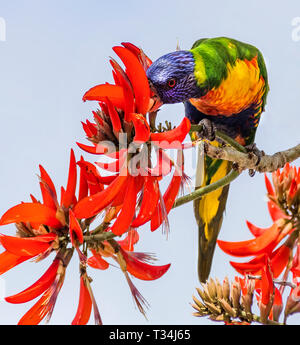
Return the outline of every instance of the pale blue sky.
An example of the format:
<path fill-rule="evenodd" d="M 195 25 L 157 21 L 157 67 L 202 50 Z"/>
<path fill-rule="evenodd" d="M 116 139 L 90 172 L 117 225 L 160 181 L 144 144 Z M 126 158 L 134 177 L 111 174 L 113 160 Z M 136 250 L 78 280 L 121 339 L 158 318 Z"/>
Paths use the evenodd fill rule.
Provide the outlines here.
<path fill-rule="evenodd" d="M 255 0 L 246 2 L 232 0 L 222 1 L 153 1 L 143 2 L 135 0 L 127 1 L 16 0 L 8 1 L 0 0 L 0 17 L 4 18 L 6 25 L 6 42 L 0 41 L 0 153 L 1 168 L 0 191 L 0 213 L 23 200 L 28 200 L 29 192 L 39 197 L 38 178 L 38 164 L 42 164 L 51 175 L 57 186 L 66 185 L 69 151 L 72 146 L 78 158 L 81 153 L 74 142 L 84 138 L 80 122 L 91 117 L 90 112 L 97 104 L 81 102 L 82 94 L 93 85 L 112 80 L 108 57 L 113 55 L 112 46 L 128 41 L 142 47 L 153 60 L 175 49 L 178 40 L 182 49 L 189 49 L 195 40 L 203 37 L 228 36 L 256 45 L 264 54 L 269 73 L 270 89 L 267 106 L 256 137 L 256 144 L 268 154 L 299 144 L 300 41 L 292 40 L 292 19 L 300 16 L 300 5 L 298 0 L 284 2 Z M 136 250 L 156 253 L 160 264 L 172 263 L 170 270 L 162 279 L 153 282 L 133 281 L 151 305 L 147 322 L 134 306 L 124 278 L 119 270 L 112 268 L 103 272 L 90 269 L 89 273 L 94 278 L 93 287 L 104 324 L 211 324 L 210 320 L 193 317 L 189 303 L 198 284 L 196 271 L 197 249 L 197 234 L 191 203 L 169 214 L 171 233 L 167 241 L 159 229 L 154 233 L 150 233 L 148 224 L 141 232 L 141 240 Z M 252 179 L 244 172 L 231 186 L 226 215 L 220 237 L 225 240 L 236 240 L 249 238 L 245 223 L 246 218 L 259 226 L 271 225 L 264 199 L 265 192 L 263 176 L 258 174 Z M 77 310 L 79 288 L 78 261 L 75 257 L 68 270 L 67 277 L 52 317 L 51 324 L 70 324 Z M 40 264 L 26 263 L 14 269 L 3 277 L 8 295 L 18 292 L 30 285 L 44 272 L 50 261 L 46 261 Z M 0 302 L 0 324 L 15 324 L 33 303 L 16 305 Z M 223 279 L 225 275 L 232 277 L 234 273 L 228 262 L 230 258 L 217 249 L 211 275 Z M 164 106 L 160 114 L 162 120 L 168 119 L 178 124 L 184 113 L 183 105 Z M 13 225 L 1 228 L 2 233 L 13 233 Z M 299 315 L 290 320 L 299 324 Z"/>

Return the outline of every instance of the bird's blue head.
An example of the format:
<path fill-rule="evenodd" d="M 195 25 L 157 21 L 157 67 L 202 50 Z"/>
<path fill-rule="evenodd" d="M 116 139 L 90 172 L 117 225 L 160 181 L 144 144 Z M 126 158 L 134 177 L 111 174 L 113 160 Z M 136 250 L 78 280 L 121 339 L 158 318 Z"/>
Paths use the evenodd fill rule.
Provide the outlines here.
<path fill-rule="evenodd" d="M 147 75 L 151 88 L 157 95 L 162 103 L 176 103 L 183 102 L 191 98 L 200 97 L 200 90 L 196 82 L 194 73 L 195 65 L 193 54 L 189 51 L 176 51 L 165 55 L 156 60 L 147 70 Z"/>

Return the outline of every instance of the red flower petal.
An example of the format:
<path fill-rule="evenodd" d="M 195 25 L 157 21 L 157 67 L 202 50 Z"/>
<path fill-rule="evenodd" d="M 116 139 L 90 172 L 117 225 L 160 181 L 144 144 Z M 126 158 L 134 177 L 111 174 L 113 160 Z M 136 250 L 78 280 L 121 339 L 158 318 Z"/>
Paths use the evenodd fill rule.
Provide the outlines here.
<path fill-rule="evenodd" d="M 14 267 L 25 261 L 30 259 L 32 257 L 28 256 L 20 256 L 13 254 L 8 251 L 5 251 L 0 254 L 0 275 L 3 274 Z"/>
<path fill-rule="evenodd" d="M 150 136 L 151 141 L 153 141 L 155 145 L 159 146 L 159 147 L 167 149 L 172 148 L 177 148 L 177 149 L 182 147 L 181 144 L 190 130 L 191 124 L 188 118 L 184 117 L 182 121 L 179 126 L 178 126 L 174 129 L 169 131 L 158 133 L 151 133 Z"/>
<path fill-rule="evenodd" d="M 125 261 L 126 261 L 126 265 L 127 271 L 135 277 L 139 279 L 148 281 L 153 280 L 155 280 L 159 278 L 167 272 L 171 264 L 170 264 L 159 266 L 150 265 L 141 261 L 138 260 L 132 255 L 121 248 L 120 249 L 120 250 Z"/>
<path fill-rule="evenodd" d="M 293 199 L 295 195 L 297 192 L 297 184 L 295 179 L 293 179 L 291 183 L 289 191 L 288 196 L 290 199 Z"/>
<path fill-rule="evenodd" d="M 129 251 L 133 251 L 134 249 L 134 245 L 138 242 L 139 238 L 138 232 L 136 230 L 132 229 L 128 231 L 127 235 L 123 240 L 117 241 L 122 247 L 124 250 Z"/>
<path fill-rule="evenodd" d="M 272 253 L 271 263 L 271 267 L 273 274 L 274 278 L 276 278 L 280 275 L 287 265 L 290 257 L 291 249 L 283 244 L 283 245 L 278 248 L 274 253 Z"/>
<path fill-rule="evenodd" d="M 134 112 L 135 112 L 135 105 L 133 91 L 132 86 L 126 74 L 120 66 L 115 60 L 111 58 L 110 62 L 115 71 L 118 81 L 119 85 L 123 88 L 124 98 L 124 119 L 127 123 L 131 120 L 129 115 Z"/>
<path fill-rule="evenodd" d="M 83 236 L 82 229 L 72 210 L 70 208 L 69 213 L 69 230 L 71 242 L 74 247 L 77 247 L 76 239 L 77 240 L 82 244 L 83 242 Z"/>
<path fill-rule="evenodd" d="M 146 142 L 149 138 L 150 134 L 150 128 L 148 123 L 144 116 L 140 114 L 132 113 L 131 112 L 130 116 L 134 126 L 135 130 L 135 135 L 133 141 L 138 143 L 142 143 Z"/>
<path fill-rule="evenodd" d="M 58 204 L 57 200 L 54 200 L 52 195 L 51 192 L 47 186 L 41 182 L 40 181 L 40 186 L 43 202 L 44 205 L 51 208 L 56 211 Z"/>
<path fill-rule="evenodd" d="M 40 165 L 39 166 L 40 172 L 41 176 L 40 176 L 42 181 L 49 187 L 49 191 L 50 190 L 52 195 L 54 196 L 53 199 L 57 199 L 57 196 L 56 189 L 53 182 L 48 174 L 44 168 Z"/>
<path fill-rule="evenodd" d="M 86 120 L 86 125 L 88 128 L 91 134 L 90 136 L 92 137 L 97 135 L 97 125 L 92 123 L 88 120 Z"/>
<path fill-rule="evenodd" d="M 172 208 L 177 196 L 178 195 L 181 183 L 181 175 L 180 177 L 176 171 L 175 171 L 171 181 L 163 197 L 166 213 L 168 214 Z M 162 223 L 164 219 L 163 220 L 163 216 L 162 207 L 164 206 L 158 205 L 155 212 L 151 220 L 151 231 L 153 231 L 157 229 Z"/>
<path fill-rule="evenodd" d="M 123 109 L 124 107 L 124 97 L 123 88 L 119 86 L 113 85 L 106 83 L 108 84 L 104 84 L 98 85 L 94 87 L 87 91 L 83 97 L 83 101 L 89 100 L 93 101 L 100 101 L 104 102 L 108 96 L 110 100 L 115 107 Z"/>
<path fill-rule="evenodd" d="M 143 51 L 143 50 L 139 48 L 133 44 L 128 42 L 122 42 L 121 44 L 126 48 L 128 49 L 137 56 L 139 60 L 142 64 L 145 71 L 147 70 L 152 63 L 152 62 L 149 58 Z"/>
<path fill-rule="evenodd" d="M 274 190 L 272 185 L 269 179 L 266 174 L 264 174 L 265 178 L 265 184 L 269 195 L 275 196 L 274 195 Z"/>
<path fill-rule="evenodd" d="M 237 242 L 229 242 L 225 241 L 217 240 L 219 247 L 226 253 L 233 256 L 240 256 L 240 257 L 256 255 L 266 252 L 275 244 L 277 239 L 280 234 L 281 230 L 275 222 L 271 227 L 265 230 L 261 236 L 255 238 L 255 239 Z"/>
<path fill-rule="evenodd" d="M 84 169 L 84 167 L 80 167 L 80 177 L 79 188 L 78 201 L 82 200 L 83 198 L 88 196 L 88 184 Z M 81 155 L 81 162 L 85 160 L 83 158 Z"/>
<path fill-rule="evenodd" d="M 158 180 L 154 177 L 150 176 L 146 176 L 144 179 L 143 193 L 143 197 L 139 213 L 137 217 L 134 220 L 131 225 L 133 227 L 138 227 L 144 224 L 150 220 L 151 219 L 158 204 L 160 191 L 159 190 L 159 185 Z"/>
<path fill-rule="evenodd" d="M 138 191 L 136 185 L 136 181 L 134 177 L 130 176 L 127 186 L 126 193 L 124 199 L 124 203 L 120 213 L 111 228 L 111 231 L 116 235 L 121 235 L 128 230 L 134 216 L 136 204 L 136 199 Z"/>
<path fill-rule="evenodd" d="M 108 97 L 106 97 L 105 102 L 108 108 L 108 110 L 112 125 L 115 135 L 122 130 L 122 127 L 119 115 L 114 106 Z"/>
<path fill-rule="evenodd" d="M 80 292 L 78 308 L 75 316 L 72 322 L 72 325 L 86 325 L 90 318 L 90 316 L 92 308 L 92 300 L 88 289 L 85 283 L 84 278 L 82 275 L 80 278 Z"/>
<path fill-rule="evenodd" d="M 11 236 L 0 235 L 0 241 L 2 245 L 6 250 L 15 255 L 20 256 L 28 256 L 32 257 L 46 251 L 50 247 L 52 242 L 56 239 L 57 235 L 53 233 L 48 233 L 50 234 L 33 237 L 20 238 Z"/>
<path fill-rule="evenodd" d="M 147 170 L 151 176 L 156 176 L 156 177 L 160 176 L 164 176 L 168 175 L 171 171 L 172 169 L 173 163 L 170 159 L 164 152 L 164 151 L 160 149 L 156 151 L 157 157 L 157 163 L 155 167 L 153 168 L 147 168 Z"/>
<path fill-rule="evenodd" d="M 84 151 L 88 153 L 95 154 L 105 154 L 108 150 L 108 148 L 99 144 L 93 146 L 89 146 L 78 142 L 75 143 Z"/>
<path fill-rule="evenodd" d="M 254 225 L 248 221 L 246 219 L 246 223 L 248 228 L 252 234 L 256 237 L 257 237 L 263 234 L 264 231 L 268 229 L 266 228 L 260 228 Z"/>
<path fill-rule="evenodd" d="M 37 203 L 22 203 L 11 208 L 4 214 L 0 220 L 0 225 L 6 225 L 12 223 L 25 222 L 30 222 L 43 224 L 55 228 L 60 228 L 61 224 L 56 218 L 56 211 L 44 205 Z"/>
<path fill-rule="evenodd" d="M 273 293 L 273 281 L 272 277 L 268 263 L 265 263 L 267 264 L 263 267 L 261 275 L 261 302 L 265 305 L 267 305 L 269 303 L 271 296 Z"/>
<path fill-rule="evenodd" d="M 136 56 L 129 50 L 125 48 L 121 47 L 114 47 L 113 49 L 117 55 L 121 58 L 126 68 L 126 72 L 129 78 L 132 85 L 134 91 L 135 99 L 137 110 L 137 112 L 145 115 L 148 111 L 150 96 L 150 90 L 148 80 L 145 72 L 142 66 Z"/>
<path fill-rule="evenodd" d="M 281 218 L 288 219 L 288 217 L 273 201 L 269 201 L 268 204 L 268 209 L 271 217 L 273 221 L 275 221 Z"/>
<path fill-rule="evenodd" d="M 119 172 L 122 168 L 128 156 L 126 151 L 120 158 L 113 162 L 107 163 L 100 162 L 100 161 L 94 163 L 102 169 L 105 170 L 112 172 Z"/>
<path fill-rule="evenodd" d="M 77 203 L 73 210 L 76 218 L 80 219 L 85 218 L 89 218 L 94 216 L 106 207 L 111 203 L 127 181 L 128 177 L 127 173 L 125 174 L 121 174 L 104 190 L 98 193 L 83 199 Z"/>
<path fill-rule="evenodd" d="M 62 278 L 58 279 L 58 275 L 56 275 L 56 278 L 52 285 L 47 289 L 39 300 L 27 311 L 23 317 L 19 320 L 18 325 L 38 325 L 48 314 L 48 318 L 50 318 L 54 307 L 56 302 L 56 300 L 62 286 L 64 279 Z"/>
<path fill-rule="evenodd" d="M 108 185 L 112 183 L 119 175 L 118 174 L 116 175 L 104 176 L 100 176 L 99 179 L 99 183 L 101 183 L 105 185 Z"/>
<path fill-rule="evenodd" d="M 240 262 L 234 262 L 230 261 L 230 263 L 235 270 L 239 273 L 243 275 L 248 274 L 252 274 L 254 275 L 259 273 L 263 266 L 265 262 L 265 254 L 261 255 L 260 255 L 254 259 L 248 262 L 238 263 Z"/>
<path fill-rule="evenodd" d="M 32 285 L 26 289 L 19 293 L 5 298 L 7 302 L 16 304 L 20 303 L 24 303 L 29 301 L 39 296 L 40 295 L 52 285 L 56 276 L 57 271 L 59 264 L 59 260 L 55 259 L 51 265 L 43 275 Z"/>
<path fill-rule="evenodd" d="M 69 208 L 74 202 L 76 187 L 77 174 L 76 165 L 76 161 L 73 149 L 71 149 L 70 161 L 69 168 L 68 182 L 67 185 L 66 190 L 63 197 L 62 204 L 64 207 Z"/>
<path fill-rule="evenodd" d="M 94 255 L 89 258 L 88 258 L 87 262 L 90 267 L 97 269 L 105 270 L 109 267 L 109 263 L 102 258 L 100 254 L 98 254 L 95 250 L 91 250 L 93 254 Z"/>

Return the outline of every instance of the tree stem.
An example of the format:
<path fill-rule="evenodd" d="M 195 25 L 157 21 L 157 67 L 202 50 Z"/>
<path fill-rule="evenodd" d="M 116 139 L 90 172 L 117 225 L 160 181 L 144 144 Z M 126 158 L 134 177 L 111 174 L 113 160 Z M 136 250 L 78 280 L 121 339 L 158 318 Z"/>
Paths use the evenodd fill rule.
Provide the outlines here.
<path fill-rule="evenodd" d="M 92 234 L 88 236 L 84 236 L 84 241 L 89 242 L 97 241 L 99 242 L 107 240 L 110 240 L 117 236 L 111 232 L 106 232 L 104 233 L 92 235 L 94 234 Z"/>
<path fill-rule="evenodd" d="M 182 197 L 178 198 L 175 202 L 173 206 L 173 208 L 175 208 L 189 202 L 199 198 L 200 197 L 211 192 L 227 185 L 230 183 L 239 176 L 239 172 L 235 170 L 231 170 L 230 173 L 223 178 L 213 183 L 198 189 L 191 193 Z"/>

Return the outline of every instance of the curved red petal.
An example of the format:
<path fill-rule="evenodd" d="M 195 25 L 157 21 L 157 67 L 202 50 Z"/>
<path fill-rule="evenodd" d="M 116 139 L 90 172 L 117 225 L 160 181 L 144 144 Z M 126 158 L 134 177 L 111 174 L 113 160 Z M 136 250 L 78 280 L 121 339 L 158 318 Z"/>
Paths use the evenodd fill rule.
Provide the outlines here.
<path fill-rule="evenodd" d="M 76 218 L 80 219 L 85 218 L 89 218 L 94 216 L 101 211 L 111 203 L 127 181 L 128 177 L 128 173 L 124 173 L 119 175 L 107 188 L 102 191 L 91 196 L 89 196 L 79 201 L 75 206 L 73 210 Z"/>
<path fill-rule="evenodd" d="M 119 115 L 114 106 L 108 97 L 106 97 L 105 102 L 108 108 L 108 110 L 112 125 L 114 133 L 119 132 L 122 130 L 122 127 Z"/>
<path fill-rule="evenodd" d="M 111 172 L 119 172 L 123 165 L 127 157 L 127 155 L 125 155 L 121 157 L 122 158 L 115 160 L 117 161 L 106 163 L 101 162 L 99 161 L 94 163 L 102 169 Z"/>
<path fill-rule="evenodd" d="M 160 191 L 159 190 L 159 184 L 157 178 L 151 176 L 147 176 L 144 178 L 143 197 L 138 215 L 134 220 L 131 225 L 133 227 L 138 227 L 144 224 L 151 219 L 155 211 L 158 204 Z"/>
<path fill-rule="evenodd" d="M 89 258 L 88 258 L 87 262 L 89 266 L 96 269 L 105 270 L 109 267 L 109 263 L 102 258 L 100 254 L 98 254 L 95 250 L 91 250 L 93 254 L 94 255 Z"/>
<path fill-rule="evenodd" d="M 62 205 L 68 208 L 72 205 L 75 197 L 76 186 L 77 178 L 77 174 L 76 161 L 73 149 L 71 149 L 68 180 L 67 185 L 62 201 Z"/>
<path fill-rule="evenodd" d="M 56 189 L 52 180 L 46 171 L 43 167 L 42 165 L 39 165 L 40 172 L 41 176 L 40 176 L 42 181 L 46 183 L 52 193 L 55 197 L 57 200 L 57 196 Z"/>
<path fill-rule="evenodd" d="M 79 186 L 78 201 L 82 200 L 83 198 L 88 196 L 88 183 L 87 179 L 85 175 L 85 172 L 83 167 L 80 167 L 80 175 Z M 85 160 L 83 158 L 81 155 L 81 162 Z"/>
<path fill-rule="evenodd" d="M 75 143 L 84 151 L 88 153 L 95 154 L 104 154 L 108 151 L 107 147 L 103 146 L 102 146 L 99 144 L 93 146 L 89 146 L 78 142 Z"/>
<path fill-rule="evenodd" d="M 269 201 L 267 205 L 268 205 L 268 209 L 271 217 L 273 221 L 275 221 L 281 218 L 288 219 L 288 217 L 273 201 Z"/>
<path fill-rule="evenodd" d="M 51 208 L 56 211 L 58 204 L 57 200 L 53 199 L 54 195 L 52 194 L 51 193 L 50 189 L 48 189 L 46 185 L 42 182 L 40 182 L 40 186 L 43 202 L 44 205 Z"/>
<path fill-rule="evenodd" d="M 169 213 L 173 206 L 180 189 L 181 183 L 181 175 L 180 177 L 176 171 L 175 171 L 171 181 L 165 193 L 164 194 L 163 198 L 167 214 Z M 158 206 L 152 218 L 151 219 L 151 231 L 153 231 L 157 229 L 162 223 L 164 219 L 163 218 L 161 206 Z"/>
<path fill-rule="evenodd" d="M 100 101 L 105 102 L 105 101 L 108 96 L 110 100 L 115 107 L 123 109 L 124 107 L 124 97 L 123 88 L 120 86 L 108 84 L 102 84 L 94 87 L 87 91 L 83 97 L 84 101 L 88 100 L 95 101 Z"/>
<path fill-rule="evenodd" d="M 275 192 L 274 194 L 274 191 L 273 187 L 269 179 L 266 174 L 264 174 L 265 178 L 265 184 L 269 195 L 274 196 Z"/>
<path fill-rule="evenodd" d="M 271 267 L 273 274 L 274 278 L 277 278 L 282 272 L 286 267 L 289 261 L 290 253 L 291 253 L 291 249 L 283 244 L 283 245 L 278 248 L 274 253 L 272 253 L 271 263 Z"/>
<path fill-rule="evenodd" d="M 248 274 L 252 274 L 254 275 L 258 273 L 262 268 L 264 264 L 263 260 L 260 261 L 262 262 L 254 263 L 248 262 L 242 263 L 230 261 L 231 266 L 239 273 L 243 275 Z"/>
<path fill-rule="evenodd" d="M 256 237 L 257 237 L 263 234 L 264 231 L 268 229 L 266 228 L 260 228 L 254 225 L 248 221 L 246 219 L 246 223 L 248 228 L 252 234 Z"/>
<path fill-rule="evenodd" d="M 6 250 L 15 255 L 20 256 L 28 256 L 32 257 L 37 255 L 45 251 L 50 247 L 52 242 L 56 239 L 57 235 L 53 233 L 48 233 L 50 234 L 33 237 L 21 238 L 10 236 L 0 234 L 0 241 L 2 245 Z"/>
<path fill-rule="evenodd" d="M 0 275 L 3 274 L 11 269 L 16 266 L 25 261 L 30 259 L 32 257 L 28 256 L 19 256 L 12 253 L 8 251 L 5 251 L 0 254 Z"/>
<path fill-rule="evenodd" d="M 30 222 L 43 224 L 55 228 L 59 228 L 63 225 L 56 219 L 56 211 L 51 208 L 39 203 L 22 203 L 11 208 L 1 217 L 0 221 L 0 225 L 5 225 L 13 223 L 25 222 Z"/>
<path fill-rule="evenodd" d="M 135 135 L 133 141 L 137 143 L 142 143 L 146 142 L 149 138 L 150 134 L 150 128 L 148 123 L 144 116 L 140 114 L 132 113 L 131 112 L 130 117 L 133 123 L 135 131 Z"/>
<path fill-rule="evenodd" d="M 261 302 L 265 305 L 267 305 L 269 303 L 271 296 L 273 293 L 273 281 L 272 277 L 268 263 L 266 263 L 266 264 L 263 268 L 261 274 Z"/>
<path fill-rule="evenodd" d="M 269 250 L 271 246 L 276 244 L 276 241 L 280 233 L 280 229 L 278 228 L 277 224 L 274 223 L 271 227 L 264 231 L 264 233 L 260 236 L 255 238 L 255 239 L 237 242 L 229 242 L 225 241 L 217 240 L 219 247 L 226 253 L 233 256 L 238 256 L 242 257 L 247 256 L 256 255 L 260 254 Z"/>
<path fill-rule="evenodd" d="M 118 46 L 120 47 L 114 47 L 113 49 L 117 55 L 121 58 L 126 68 L 126 73 L 128 76 L 132 85 L 134 91 L 136 107 L 137 107 L 137 112 L 145 115 L 148 111 L 150 96 L 150 90 L 148 80 L 145 72 L 137 57 L 129 50 L 125 48 Z"/>
<path fill-rule="evenodd" d="M 50 287 L 53 282 L 54 282 L 59 264 L 59 260 L 55 259 L 48 269 L 47 270 L 36 282 L 26 289 L 19 293 L 5 298 L 7 302 L 16 304 L 20 303 L 24 303 L 29 301 L 37 297 Z"/>
<path fill-rule="evenodd" d="M 84 276 L 80 276 L 80 291 L 79 302 L 76 314 L 72 322 L 72 325 L 86 325 L 88 322 L 90 318 L 92 307 L 92 300 L 89 292 L 84 280 Z"/>
<path fill-rule="evenodd" d="M 155 167 L 153 168 L 147 168 L 147 170 L 151 176 L 164 176 L 168 175 L 171 171 L 172 169 L 173 163 L 169 157 L 165 154 L 163 150 L 160 149 L 156 151 L 157 157 L 157 163 Z"/>
<path fill-rule="evenodd" d="M 126 265 L 127 271 L 135 277 L 139 279 L 149 281 L 158 279 L 166 273 L 170 267 L 171 264 L 164 265 L 160 266 L 156 266 L 145 263 L 138 260 L 128 252 L 127 252 L 121 248 L 120 250 L 126 263 Z"/>
<path fill-rule="evenodd" d="M 123 240 L 117 241 L 122 248 L 127 251 L 133 251 L 134 249 L 134 245 L 138 242 L 139 238 L 138 232 L 134 229 L 132 229 L 128 231 L 127 235 Z"/>
<path fill-rule="evenodd" d="M 145 71 L 147 70 L 152 63 L 152 62 L 148 56 L 144 53 L 142 49 L 139 48 L 133 44 L 129 42 L 122 42 L 121 44 L 126 48 L 130 50 L 134 55 L 138 57 L 139 60 L 142 64 Z"/>
<path fill-rule="evenodd" d="M 119 215 L 118 216 L 111 228 L 111 231 L 116 235 L 121 235 L 128 230 L 134 216 L 135 211 L 137 194 L 138 192 L 136 184 L 136 181 L 134 177 L 130 176 L 127 186 L 126 193 L 124 199 L 124 203 Z"/>
<path fill-rule="evenodd" d="M 70 208 L 69 213 L 69 230 L 71 242 L 74 247 L 77 247 L 76 240 L 78 240 L 82 245 L 83 241 L 83 234 L 82 229 L 72 210 Z"/>
<path fill-rule="evenodd" d="M 151 133 L 150 137 L 151 141 L 153 141 L 155 145 L 159 146 L 159 147 L 168 149 L 171 148 L 181 148 L 181 144 L 190 130 L 191 126 L 191 124 L 188 118 L 184 117 L 184 118 L 180 124 L 180 125 L 175 128 L 175 129 L 164 132 L 158 133 Z"/>

